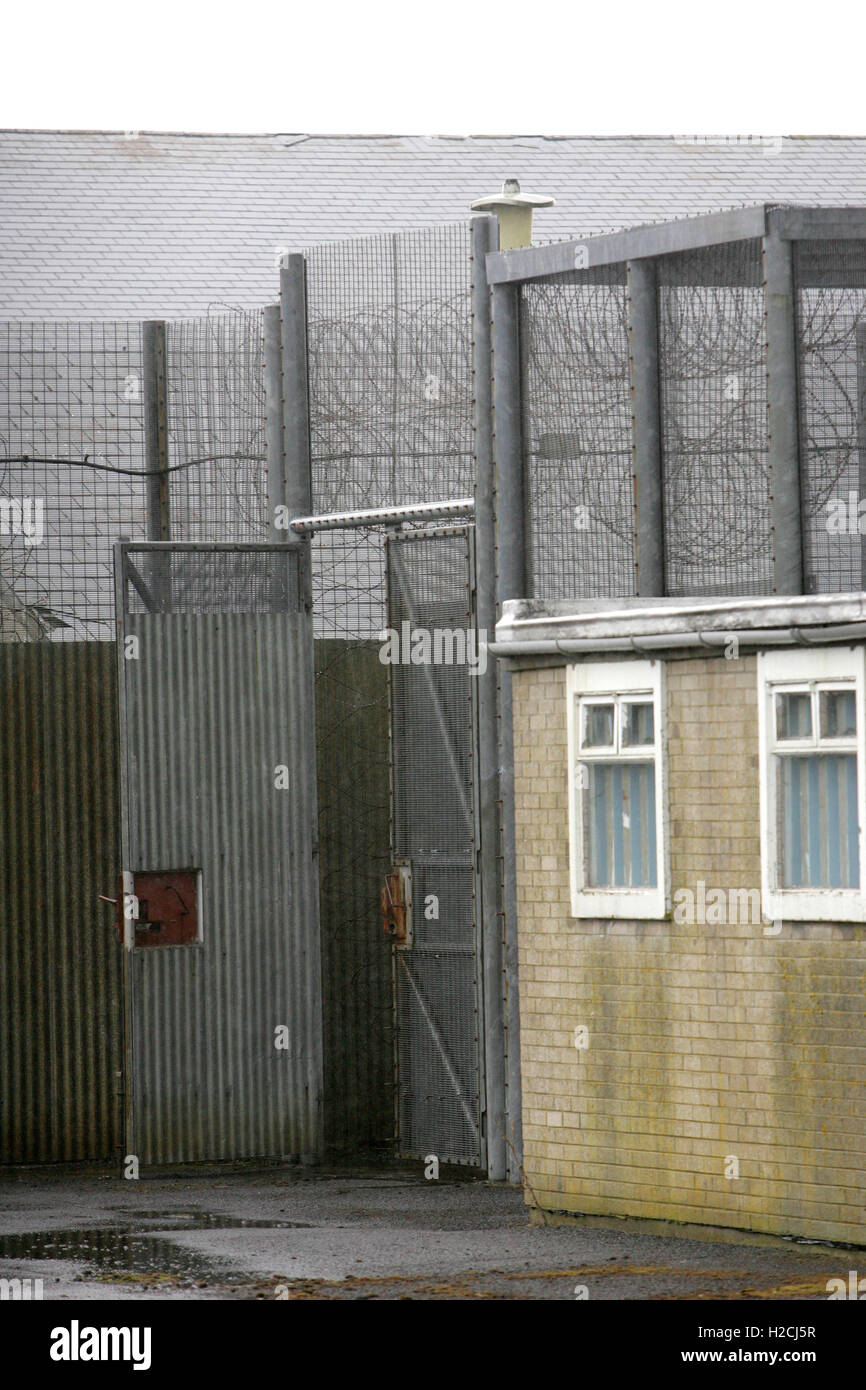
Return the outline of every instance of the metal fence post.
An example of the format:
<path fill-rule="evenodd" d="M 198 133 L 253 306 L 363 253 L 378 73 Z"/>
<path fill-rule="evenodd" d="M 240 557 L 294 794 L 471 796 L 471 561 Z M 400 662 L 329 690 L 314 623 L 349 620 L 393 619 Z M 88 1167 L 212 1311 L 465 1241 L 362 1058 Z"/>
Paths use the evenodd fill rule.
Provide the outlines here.
<path fill-rule="evenodd" d="M 320 938 L 314 644 L 312 613 L 311 543 L 288 529 L 282 533 L 287 544 L 298 552 L 301 616 L 306 638 L 300 645 L 302 669 L 298 670 L 296 690 L 299 706 L 294 754 L 294 772 L 301 811 L 303 841 L 296 888 L 301 906 L 305 938 L 294 945 L 297 968 L 303 973 L 305 994 L 318 1023 L 303 1044 L 303 1062 L 308 1103 L 308 1129 L 316 1135 L 314 1152 L 301 1156 L 303 1161 L 317 1161 L 323 1153 L 323 1030 L 321 996 L 321 945 Z M 302 254 L 287 255 L 280 273 L 280 315 L 281 321 L 283 478 L 288 519 L 309 514 L 312 508 L 312 480 L 307 335 L 306 262 Z M 269 443 L 276 445 L 277 425 L 274 419 L 269 426 Z M 280 471 L 276 469 L 276 483 L 280 482 Z"/>
<path fill-rule="evenodd" d="M 146 535 L 148 540 L 166 542 L 171 539 L 170 513 L 166 329 L 165 321 L 146 321 L 142 323 L 143 405 L 146 472 Z M 171 606 L 171 558 L 167 555 L 153 555 L 151 563 L 150 583 L 153 600 L 158 610 L 169 611 Z"/>
<path fill-rule="evenodd" d="M 307 350 L 306 262 L 302 254 L 286 255 L 281 271 L 283 413 L 282 420 L 285 467 L 284 483 L 286 504 L 290 518 L 309 515 L 312 510 L 312 484 L 309 393 Z M 286 538 L 309 553 L 309 541 L 301 539 L 296 533 L 286 532 Z"/>
<path fill-rule="evenodd" d="M 278 527 L 279 508 L 286 506 L 285 463 L 283 432 L 283 392 L 282 371 L 281 304 L 267 305 L 264 310 L 264 364 L 269 537 L 274 543 L 287 540 L 287 531 Z"/>
<path fill-rule="evenodd" d="M 663 596 L 665 591 L 663 497 L 660 433 L 657 280 L 655 262 L 649 258 L 627 261 L 629 345 L 632 408 L 636 517 L 636 595 L 641 596 Z"/>
<path fill-rule="evenodd" d="M 495 446 L 497 538 L 498 542 L 499 600 L 528 597 L 522 427 L 519 321 L 520 285 L 496 284 L 492 292 L 492 331 L 493 403 Z"/>
<path fill-rule="evenodd" d="M 486 1155 L 488 1175 L 492 1180 L 504 1180 L 511 1167 L 506 1150 L 506 1139 L 513 1127 L 512 1109 L 516 1105 L 519 1126 L 520 1086 L 512 1090 L 506 1076 L 506 1039 L 509 1079 L 514 1059 L 519 1070 L 519 1046 L 516 1026 L 512 1034 L 509 1005 L 513 999 L 516 1008 L 516 979 L 509 978 L 503 999 L 503 913 L 500 868 L 500 801 L 498 729 L 499 669 L 496 661 L 488 661 L 477 683 L 479 768 L 480 878 L 486 1129 Z M 498 246 L 498 225 L 495 217 L 472 218 L 472 316 L 474 435 L 476 459 L 475 515 L 476 619 L 481 641 L 493 639 L 497 613 L 496 520 L 492 430 L 492 407 L 490 295 L 486 274 L 486 254 Z"/>
<path fill-rule="evenodd" d="M 492 358 L 498 600 L 528 596 L 531 587 L 527 557 L 526 521 L 528 513 L 524 483 L 521 371 L 519 332 L 520 285 L 494 285 L 492 295 Z M 520 1114 L 519 1027 L 516 981 L 517 905 L 512 689 L 511 674 L 502 668 L 500 675 L 499 763 L 506 955 L 509 991 L 509 1077 L 518 1096 L 509 1095 L 509 1124 L 518 1157 L 510 1156 L 510 1173 L 517 1180 L 522 1160 L 522 1130 Z"/>
<path fill-rule="evenodd" d="M 171 539 L 170 529 L 169 462 L 166 345 L 166 326 L 164 321 L 144 321 L 142 327 L 144 428 L 147 479 L 147 540 L 166 541 Z"/>
<path fill-rule="evenodd" d="M 774 591 L 780 594 L 799 594 L 804 592 L 804 581 L 800 479 L 793 243 L 778 236 L 770 213 L 767 231 L 763 239 L 763 255 L 767 364 L 768 454 L 772 493 L 772 512 L 774 535 Z"/>

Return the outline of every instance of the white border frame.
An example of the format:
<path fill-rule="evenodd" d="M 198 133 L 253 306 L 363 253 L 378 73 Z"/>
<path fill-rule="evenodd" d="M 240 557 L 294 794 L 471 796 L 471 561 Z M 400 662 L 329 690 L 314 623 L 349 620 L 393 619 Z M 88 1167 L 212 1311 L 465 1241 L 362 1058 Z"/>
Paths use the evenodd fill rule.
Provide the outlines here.
<path fill-rule="evenodd" d="M 757 662 L 759 739 L 762 908 L 765 917 L 773 921 L 866 922 L 866 780 L 866 710 L 864 706 L 864 647 L 830 647 L 759 652 Z M 818 684 L 828 681 L 854 683 L 857 717 L 858 836 L 860 889 L 785 889 L 779 885 L 779 849 L 776 819 L 775 734 L 773 698 L 777 688 Z M 792 752 L 802 747 L 798 741 L 791 740 Z"/>
<path fill-rule="evenodd" d="M 571 913 L 576 918 L 664 919 L 669 906 L 668 829 L 666 819 L 667 793 L 666 726 L 664 665 L 661 661 L 634 660 L 622 662 L 596 662 L 574 663 L 567 667 L 566 691 L 567 705 L 569 854 Z M 656 888 L 586 889 L 583 857 L 583 810 L 577 782 L 577 767 L 583 760 L 580 755 L 577 701 L 584 696 L 631 696 L 643 693 L 651 695 L 654 706 L 655 740 Z"/>

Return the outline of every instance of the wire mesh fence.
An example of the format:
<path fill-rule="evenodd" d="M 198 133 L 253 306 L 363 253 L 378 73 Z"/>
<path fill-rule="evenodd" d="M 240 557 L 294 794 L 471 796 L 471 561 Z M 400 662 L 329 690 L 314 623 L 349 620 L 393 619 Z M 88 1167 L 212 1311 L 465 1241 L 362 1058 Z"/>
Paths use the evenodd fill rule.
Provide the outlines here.
<path fill-rule="evenodd" d="M 13 322 L 0 324 L 0 636 L 5 640 L 109 640 L 114 636 L 113 543 L 119 539 L 144 540 L 147 526 L 142 335 L 139 322 Z M 230 311 L 168 325 L 169 466 L 174 538 L 181 540 L 263 540 L 267 537 L 262 312 Z"/>
<path fill-rule="evenodd" d="M 659 258 L 659 359 L 666 572 L 666 590 L 670 595 L 757 594 L 772 592 L 771 492 L 768 471 L 766 365 L 761 250 L 760 241 L 741 241 Z"/>
<path fill-rule="evenodd" d="M 298 551 L 293 547 L 262 549 L 246 544 L 203 550 L 185 549 L 127 551 L 124 558 L 125 609 L 126 613 L 257 614 L 298 611 Z"/>
<path fill-rule="evenodd" d="M 743 241 L 657 258 L 659 392 L 666 583 L 669 595 L 764 593 L 772 591 L 773 551 L 767 433 L 766 354 L 760 241 Z M 524 379 L 524 441 L 532 597 L 552 599 L 630 596 L 635 592 L 635 525 L 628 288 L 625 264 L 614 264 L 525 284 L 521 295 L 521 349 Z"/>
<path fill-rule="evenodd" d="M 860 530 L 860 500 L 866 498 L 866 242 L 861 240 L 797 242 L 795 258 L 799 378 L 801 475 L 806 583 L 810 592 L 840 592 L 866 588 L 863 537 Z"/>
<path fill-rule="evenodd" d="M 184 541 L 264 541 L 268 539 L 263 312 L 240 310 L 169 322 L 166 329 L 167 351 L 168 412 L 171 464 L 178 467 L 170 482 L 173 538 Z"/>
<path fill-rule="evenodd" d="M 309 359 L 314 512 L 328 512 L 430 501 L 467 495 L 473 487 L 472 380 L 470 317 L 470 234 L 468 224 L 456 224 L 315 247 L 308 252 Z"/>
<path fill-rule="evenodd" d="M 111 545 L 120 535 L 143 539 L 145 527 L 145 495 L 143 482 L 112 469 L 144 469 L 141 337 L 138 323 L 10 322 L 0 325 L 0 491 L 7 505 L 0 549 L 5 639 L 92 639 L 103 636 L 112 616 Z M 35 534 L 28 536 L 16 514 L 16 503 L 36 524 Z"/>
<path fill-rule="evenodd" d="M 634 593 L 635 564 L 629 352 L 625 266 L 620 265 L 584 271 L 524 286 L 521 305 L 521 348 L 524 378 L 524 438 L 527 480 L 528 530 L 533 597 L 555 599 L 574 597 L 627 596 Z"/>
<path fill-rule="evenodd" d="M 473 484 L 470 228 L 456 225 L 316 247 L 309 252 L 309 338 L 314 512 L 393 506 L 470 494 Z M 107 639 L 114 632 L 111 545 L 116 538 L 144 539 L 146 525 L 144 418 L 141 326 L 130 322 L 13 322 L 0 325 L 0 633 L 4 640 Z M 666 579 L 669 594 L 770 592 L 772 587 L 771 481 L 768 474 L 761 244 L 749 240 L 657 259 Z M 635 551 L 627 289 L 624 265 L 614 265 L 525 285 L 521 315 L 529 547 L 534 595 L 545 598 L 627 596 L 634 591 Z M 796 244 L 800 444 L 807 588 L 814 591 L 846 590 L 863 584 L 862 540 L 843 504 L 865 487 L 866 242 L 819 241 Z M 166 325 L 172 532 L 181 541 L 265 540 L 267 504 L 262 311 L 220 311 Z M 346 532 L 315 547 L 314 578 L 319 636 L 367 636 L 381 626 L 383 577 L 380 548 Z"/>

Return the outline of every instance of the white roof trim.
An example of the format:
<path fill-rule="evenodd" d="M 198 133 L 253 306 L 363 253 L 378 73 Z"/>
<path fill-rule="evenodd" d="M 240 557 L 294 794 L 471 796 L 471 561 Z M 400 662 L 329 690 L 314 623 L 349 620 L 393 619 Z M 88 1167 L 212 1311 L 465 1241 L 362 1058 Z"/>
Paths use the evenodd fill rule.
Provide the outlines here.
<path fill-rule="evenodd" d="M 589 647 L 614 639 L 628 641 L 647 637 L 674 639 L 691 634 L 757 634 L 793 632 L 789 640 L 796 641 L 795 632 L 801 632 L 806 640 L 814 641 L 822 629 L 834 629 L 832 640 L 840 640 L 834 630 L 866 623 L 866 593 L 714 600 L 649 599 L 639 600 L 587 601 L 583 611 L 575 611 L 575 604 L 553 603 L 546 604 L 524 600 L 507 601 L 496 629 L 496 643 L 517 649 L 544 643 L 578 642 Z"/>

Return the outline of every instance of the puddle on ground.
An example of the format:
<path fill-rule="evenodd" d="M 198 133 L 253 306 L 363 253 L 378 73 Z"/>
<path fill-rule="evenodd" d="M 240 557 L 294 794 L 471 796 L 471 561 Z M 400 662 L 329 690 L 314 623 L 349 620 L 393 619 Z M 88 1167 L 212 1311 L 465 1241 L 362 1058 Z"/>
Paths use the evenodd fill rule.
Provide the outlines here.
<path fill-rule="evenodd" d="M 82 1265 L 85 1274 L 108 1273 L 166 1274 L 180 1279 L 212 1277 L 215 1267 L 213 1262 L 168 1240 L 115 1229 L 82 1229 L 70 1231 L 58 1231 L 5 1235 L 0 1238 L 0 1258 L 23 1260 L 68 1260 Z M 220 1268 L 220 1278 L 231 1277 L 230 1273 Z"/>
<path fill-rule="evenodd" d="M 85 1274 L 125 1273 L 167 1275 L 180 1280 L 206 1279 L 239 1280 L 247 1277 L 208 1255 L 184 1247 L 162 1237 L 141 1232 L 134 1224 L 124 1224 L 106 1228 L 83 1228 L 0 1235 L 0 1259 L 19 1260 L 69 1260 L 81 1265 Z M 136 1212 L 136 1220 L 159 1221 L 158 1229 L 179 1231 L 236 1228 L 289 1229 L 306 1225 L 302 1223 L 241 1219 L 200 1211 Z"/>
<path fill-rule="evenodd" d="M 143 1221 L 152 1222 L 161 1230 L 254 1229 L 310 1229 L 309 1223 L 291 1221 L 246 1219 L 192 1209 L 174 1209 L 157 1211 L 133 1209 L 116 1206 L 108 1209 L 123 1214 L 129 1223 L 129 1229 L 134 1229 L 134 1224 Z"/>

